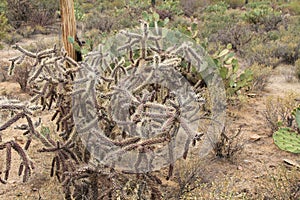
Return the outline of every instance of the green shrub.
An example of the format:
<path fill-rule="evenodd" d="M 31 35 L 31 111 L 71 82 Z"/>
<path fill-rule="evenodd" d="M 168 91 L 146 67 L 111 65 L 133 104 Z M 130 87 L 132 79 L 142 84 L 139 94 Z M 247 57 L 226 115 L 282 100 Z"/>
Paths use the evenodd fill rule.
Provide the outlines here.
<path fill-rule="evenodd" d="M 173 13 L 173 15 L 181 15 L 183 14 L 183 10 L 181 8 L 180 4 L 180 0 L 170 0 L 168 1 L 157 1 L 156 8 L 160 10 L 167 10 Z"/>
<path fill-rule="evenodd" d="M 243 51 L 241 54 L 241 56 L 245 57 L 247 61 L 250 65 L 252 65 L 256 63 L 260 65 L 269 66 L 276 66 L 279 61 L 279 58 L 274 57 L 276 49 L 276 45 L 271 41 L 263 43 L 263 38 L 255 38 L 257 39 L 251 41 Z M 256 35 L 255 34 L 254 38 L 258 36 Z"/>
<path fill-rule="evenodd" d="M 84 9 L 83 11 L 82 4 L 79 2 L 77 1 L 79 0 L 75 1 L 74 2 L 74 9 L 75 19 L 78 21 L 83 21 L 85 16 Z"/>
<path fill-rule="evenodd" d="M 207 6 L 205 10 L 208 12 L 212 12 L 224 14 L 225 12 L 229 7 L 229 5 L 223 1 L 222 1 L 218 2 L 218 3 Z"/>
<path fill-rule="evenodd" d="M 299 33 L 300 29 L 300 23 L 299 18 L 294 18 L 296 19 L 290 19 L 289 26 L 285 29 L 281 29 L 280 32 L 280 38 L 274 42 L 276 51 L 274 52 L 274 56 L 281 59 L 281 62 L 288 64 L 294 64 L 296 60 L 300 58 L 300 37 Z"/>
<path fill-rule="evenodd" d="M 0 42 L 2 42 L 3 38 L 5 38 L 6 37 L 8 28 L 7 19 L 5 15 L 6 14 L 0 14 Z M 1 49 L 1 45 L 0 43 L 0 47 Z"/>
<path fill-rule="evenodd" d="M 269 5 L 268 5 L 263 4 L 259 6 L 252 9 L 244 14 L 244 20 L 249 23 L 252 24 L 256 31 L 259 31 L 257 30 L 261 29 L 267 32 L 273 30 L 277 29 L 279 25 L 283 20 L 281 13 L 281 12 L 275 9 L 274 9 Z"/>
<path fill-rule="evenodd" d="M 295 63 L 296 71 L 296 75 L 299 80 L 300 80 L 300 59 L 298 59 Z"/>
<path fill-rule="evenodd" d="M 271 66 L 275 67 L 281 64 L 294 64 L 297 59 L 299 59 L 300 53 L 300 38 L 299 31 L 300 31 L 298 19 L 290 19 L 289 25 L 286 27 L 280 26 L 278 31 L 271 31 L 265 34 L 255 33 L 250 42 L 244 47 L 242 51 L 241 56 L 245 57 L 251 65 L 255 63 L 262 64 L 262 65 Z"/>
<path fill-rule="evenodd" d="M 266 1 L 252 1 L 247 4 L 246 5 L 247 8 L 250 9 L 248 8 L 252 9 L 256 9 L 257 8 L 270 6 L 270 2 Z"/>
<path fill-rule="evenodd" d="M 300 15 L 300 5 L 299 0 L 293 0 L 295 1 L 291 1 L 287 6 L 290 11 L 294 14 L 296 15 Z"/>
<path fill-rule="evenodd" d="M 0 0 L 0 14 L 2 14 L 6 12 L 7 10 L 7 1 L 5 0 Z"/>
<path fill-rule="evenodd" d="M 245 0 L 225 0 L 225 1 L 230 7 L 231 8 L 235 9 L 241 7 L 245 5 Z"/>
<path fill-rule="evenodd" d="M 15 31 L 11 31 L 9 35 L 8 33 L 5 38 L 3 40 L 6 44 L 11 45 L 12 45 L 20 41 L 21 41 L 22 37 L 22 36 Z"/>
<path fill-rule="evenodd" d="M 201 22 L 199 27 L 200 34 L 202 38 L 208 38 L 210 42 L 213 38 L 218 36 L 218 31 L 228 29 L 228 27 L 232 27 L 240 21 L 240 12 L 236 10 L 233 10 L 229 12 L 225 12 L 227 8 L 226 3 L 222 3 L 222 8 L 225 8 L 225 10 L 219 10 L 219 4 L 218 4 L 211 6 L 213 7 L 209 6 L 207 8 L 199 18 Z M 212 7 L 214 9 L 216 8 L 217 10 L 212 11 Z"/>

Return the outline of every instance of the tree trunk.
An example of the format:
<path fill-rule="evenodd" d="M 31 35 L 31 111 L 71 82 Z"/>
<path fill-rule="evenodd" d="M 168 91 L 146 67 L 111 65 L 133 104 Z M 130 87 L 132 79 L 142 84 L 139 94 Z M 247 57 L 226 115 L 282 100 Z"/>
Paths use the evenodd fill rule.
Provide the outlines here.
<path fill-rule="evenodd" d="M 76 23 L 74 11 L 74 1 L 72 0 L 60 0 L 61 19 L 62 21 L 62 32 L 63 44 L 65 49 L 70 57 L 77 61 L 77 58 L 73 44 L 70 42 L 68 38 L 73 38 L 74 43 L 75 42 L 76 34 Z"/>

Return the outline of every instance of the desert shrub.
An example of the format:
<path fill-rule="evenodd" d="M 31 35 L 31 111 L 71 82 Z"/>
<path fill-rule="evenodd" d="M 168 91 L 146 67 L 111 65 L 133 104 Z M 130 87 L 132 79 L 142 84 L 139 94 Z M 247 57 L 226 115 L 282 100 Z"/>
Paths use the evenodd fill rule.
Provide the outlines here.
<path fill-rule="evenodd" d="M 205 174 L 204 169 L 205 164 L 204 164 L 203 160 L 198 159 L 196 158 L 197 159 L 192 159 L 185 162 L 179 162 L 176 167 L 177 171 L 176 169 L 175 175 L 178 183 L 179 188 L 177 192 L 172 194 L 168 198 L 172 199 L 172 197 L 178 199 L 188 196 L 189 193 L 199 187 L 204 183 L 202 182 L 206 182 L 204 175 Z"/>
<path fill-rule="evenodd" d="M 202 8 L 210 4 L 209 0 L 200 1 L 196 0 L 181 0 L 180 3 L 181 6 L 183 11 L 186 16 L 192 16 L 197 10 L 198 12 L 198 8 L 202 7 Z"/>
<path fill-rule="evenodd" d="M 242 56 L 245 57 L 250 66 L 256 63 L 262 65 L 269 66 L 273 66 L 271 67 L 277 66 L 279 62 L 280 64 L 280 59 L 274 56 L 277 49 L 274 41 L 270 41 L 266 42 L 264 38 L 256 37 L 256 34 L 254 37 L 255 39 L 250 42 L 246 46 L 241 53 Z"/>
<path fill-rule="evenodd" d="M 270 76 L 272 72 L 272 67 L 270 67 L 262 65 L 256 63 L 251 66 L 250 67 L 250 68 L 253 73 L 253 79 L 251 89 L 254 91 L 260 91 L 264 90 L 264 89 L 267 85 L 269 81 Z"/>
<path fill-rule="evenodd" d="M 27 38 L 28 38 L 33 35 L 34 31 L 34 28 L 33 27 L 28 25 L 25 25 L 21 27 L 16 30 L 16 32 L 22 36 L 22 37 Z"/>
<path fill-rule="evenodd" d="M 261 5 L 252 9 L 244 14 L 244 20 L 249 23 L 254 27 L 255 31 L 259 31 L 259 29 L 263 30 L 267 32 L 272 30 L 276 30 L 277 29 L 279 25 L 283 20 L 281 13 L 281 12 L 274 9 L 269 5 L 268 5 L 262 4 L 264 5 Z"/>
<path fill-rule="evenodd" d="M 84 20 L 85 15 L 84 11 L 82 7 L 82 4 L 78 1 L 74 1 L 74 12 L 75 18 L 77 21 L 81 21 Z"/>
<path fill-rule="evenodd" d="M 233 49 L 237 51 L 243 50 L 245 45 L 250 42 L 254 34 L 252 32 L 249 25 L 237 24 L 236 25 L 230 26 L 218 31 L 217 36 L 214 40 L 220 41 L 223 45 L 231 44 Z"/>
<path fill-rule="evenodd" d="M 214 147 L 215 155 L 220 158 L 232 159 L 235 155 L 243 149 L 246 142 L 246 141 L 241 134 L 242 134 L 242 127 L 240 126 L 237 131 L 228 128 L 224 128 L 221 134 L 221 136 L 219 140 L 215 145 Z"/>
<path fill-rule="evenodd" d="M 1 42 L 3 42 L 3 39 L 7 37 L 8 25 L 8 23 L 6 22 L 8 22 L 6 17 L 5 14 L 1 13 L 3 14 L 0 13 L 0 50 L 2 47 Z"/>
<path fill-rule="evenodd" d="M 18 66 L 17 68 L 13 70 L 13 80 L 17 82 L 19 85 L 21 89 L 21 91 L 26 92 L 27 92 L 28 86 L 28 81 L 29 77 L 32 67 L 31 67 L 33 63 L 32 63 L 28 60 L 23 62 L 22 65 Z"/>
<path fill-rule="evenodd" d="M 2 46 L 1 42 L 3 42 L 3 41 L 7 36 L 8 35 L 7 32 L 9 28 L 8 24 L 8 20 L 6 16 L 6 14 L 7 6 L 6 1 L 0 1 L 0 48 L 1 50 L 3 46 Z"/>
<path fill-rule="evenodd" d="M 0 0 L 0 14 L 5 13 L 7 10 L 7 1 L 5 0 Z"/>
<path fill-rule="evenodd" d="M 44 26 L 52 24 L 55 22 L 55 18 L 56 14 L 59 9 L 59 6 L 58 1 L 54 0 L 41 0 L 43 1 L 37 0 L 35 0 L 31 3 L 34 5 L 29 21 L 30 25 L 35 26 L 37 25 Z"/>
<path fill-rule="evenodd" d="M 205 10 L 207 12 L 217 13 L 224 14 L 227 9 L 228 9 L 229 5 L 223 1 L 222 1 L 218 2 L 218 3 L 207 6 Z"/>
<path fill-rule="evenodd" d="M 282 63 L 287 64 L 294 64 L 299 57 L 300 53 L 300 38 L 298 32 L 299 26 L 295 23 L 290 25 L 287 29 L 281 27 L 278 32 L 268 32 L 271 34 L 264 35 L 256 34 L 253 38 L 242 51 L 242 56 L 246 58 L 250 64 L 258 63 L 263 65 L 275 67 Z M 271 33 L 275 34 L 272 39 Z"/>
<path fill-rule="evenodd" d="M 298 79 L 300 79 L 300 59 L 298 59 L 295 63 L 295 72 Z"/>
<path fill-rule="evenodd" d="M 100 30 L 96 29 L 93 29 L 86 31 L 83 36 L 83 37 L 85 41 L 85 42 L 84 49 L 85 47 L 88 51 L 92 51 L 101 41 L 101 36 L 100 38 L 101 33 Z"/>
<path fill-rule="evenodd" d="M 8 73 L 9 63 L 7 61 L 1 60 L 0 63 L 0 82 L 9 80 L 8 77 Z"/>
<path fill-rule="evenodd" d="M 261 8 L 259 7 L 266 6 L 270 6 L 270 2 L 266 1 L 250 1 L 250 3 L 249 1 L 247 5 L 246 3 L 246 7 L 252 9 Z"/>
<path fill-rule="evenodd" d="M 17 31 L 13 30 L 9 32 L 11 33 L 9 34 L 7 34 L 5 38 L 2 38 L 5 43 L 9 45 L 12 45 L 20 41 L 21 41 L 22 37 L 23 38 Z"/>
<path fill-rule="evenodd" d="M 300 54 L 300 37 L 296 38 L 293 38 L 293 40 L 291 40 L 291 36 L 289 35 L 285 36 L 287 37 L 281 38 L 281 40 L 277 40 L 275 44 L 276 45 L 276 49 L 274 53 L 274 56 L 280 59 L 282 63 L 290 64 L 294 64 L 297 59 L 299 58 Z M 298 40 L 299 42 L 296 41 Z"/>
<path fill-rule="evenodd" d="M 175 16 L 173 21 L 171 22 L 172 24 L 170 26 L 174 27 L 175 30 L 177 30 L 186 35 L 189 36 L 189 37 L 197 40 L 199 32 L 199 27 L 197 23 L 198 22 L 192 22 L 185 17 L 179 16 Z"/>
<path fill-rule="evenodd" d="M 162 10 L 166 10 L 170 11 L 173 15 L 177 15 L 178 16 L 183 14 L 183 11 L 180 5 L 180 0 L 173 0 L 169 1 L 157 1 L 156 6 L 157 9 Z"/>
<path fill-rule="evenodd" d="M 266 109 L 264 113 L 265 118 L 268 125 L 272 131 L 272 133 L 278 130 L 278 128 L 283 126 L 287 127 L 291 127 L 292 125 L 293 120 L 294 120 L 291 114 L 294 109 L 298 104 L 299 103 L 295 100 L 297 96 L 295 93 L 291 92 L 288 92 L 290 93 L 286 93 L 283 97 L 278 96 L 278 97 L 271 96 L 266 99 Z"/>
<path fill-rule="evenodd" d="M 298 0 L 292 0 L 287 6 L 288 8 L 291 12 L 292 13 L 296 15 L 300 15 L 300 5 Z"/>
<path fill-rule="evenodd" d="M 115 19 L 112 17 L 104 13 L 96 12 L 98 11 L 93 11 L 93 12 L 86 15 L 85 24 L 85 28 L 89 30 L 90 29 L 97 29 L 101 31 L 102 32 L 107 32 L 111 31 L 112 28 L 115 22 Z"/>
<path fill-rule="evenodd" d="M 120 8 L 115 7 L 111 8 L 107 8 L 99 2 L 99 5 L 95 4 L 95 7 L 85 13 L 83 22 L 84 26 L 84 32 L 92 29 L 97 29 L 104 33 L 109 33 L 109 32 L 132 27 L 138 25 L 136 18 L 137 19 L 141 19 L 142 13 L 148 9 L 137 3 L 137 4 L 133 5 L 133 1 L 129 1 L 131 2 L 126 3 L 127 6 Z M 161 14 L 165 17 L 169 17 L 171 11 L 166 12 L 162 11 Z"/>
<path fill-rule="evenodd" d="M 7 0 L 7 12 L 6 14 L 9 21 L 11 25 L 15 28 L 19 28 L 22 24 L 23 23 L 28 24 L 32 26 L 39 25 L 44 26 L 53 23 L 55 18 L 55 14 L 56 12 L 59 8 L 59 2 L 54 0 L 45 0 L 41 1 L 37 0 L 29 0 L 21 1 L 11 0 Z"/>
<path fill-rule="evenodd" d="M 231 8 L 235 9 L 241 7 L 245 5 L 245 0 L 225 0 L 225 1 L 230 7 Z"/>
<path fill-rule="evenodd" d="M 211 41 L 215 41 L 217 39 L 218 35 L 218 31 L 228 29 L 228 27 L 231 27 L 238 23 L 240 19 L 240 14 L 237 10 L 233 10 L 229 12 L 225 12 L 227 9 L 227 4 L 224 3 L 220 4 L 221 5 L 217 4 L 211 6 L 207 6 L 206 10 L 198 17 L 201 21 L 199 28 L 199 33 L 200 31 L 201 38 L 208 38 L 210 42 Z"/>

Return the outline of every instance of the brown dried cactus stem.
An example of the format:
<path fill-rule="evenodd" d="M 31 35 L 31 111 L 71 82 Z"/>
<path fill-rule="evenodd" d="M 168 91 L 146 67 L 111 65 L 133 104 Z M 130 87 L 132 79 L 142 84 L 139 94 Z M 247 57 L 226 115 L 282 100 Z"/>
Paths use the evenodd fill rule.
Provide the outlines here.
<path fill-rule="evenodd" d="M 69 41 L 68 38 L 70 37 L 75 38 L 76 36 L 76 24 L 74 10 L 74 4 L 73 0 L 60 0 L 61 15 L 62 27 L 62 34 L 64 47 L 68 54 L 72 59 L 77 60 L 74 47 L 73 46 Z"/>

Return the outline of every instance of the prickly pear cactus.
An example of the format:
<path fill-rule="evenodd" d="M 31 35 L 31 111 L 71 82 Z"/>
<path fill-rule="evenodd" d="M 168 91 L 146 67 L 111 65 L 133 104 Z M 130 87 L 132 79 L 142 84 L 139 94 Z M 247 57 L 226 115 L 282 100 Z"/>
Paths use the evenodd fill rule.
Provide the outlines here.
<path fill-rule="evenodd" d="M 281 128 L 273 134 L 274 143 L 281 149 L 287 151 L 294 153 L 300 153 L 300 134 L 297 133 L 292 130 L 294 129 L 286 128 Z"/>

